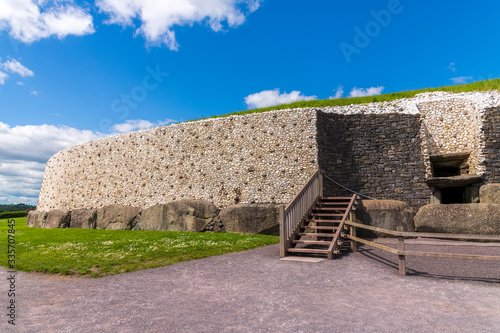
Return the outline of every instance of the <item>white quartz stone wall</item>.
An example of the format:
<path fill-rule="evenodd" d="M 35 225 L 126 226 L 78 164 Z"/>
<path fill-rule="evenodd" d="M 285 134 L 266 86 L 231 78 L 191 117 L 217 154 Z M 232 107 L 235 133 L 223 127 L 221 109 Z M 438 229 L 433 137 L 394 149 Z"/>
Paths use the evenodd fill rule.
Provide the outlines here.
<path fill-rule="evenodd" d="M 238 203 L 288 203 L 317 169 L 316 110 L 307 109 L 290 111 L 278 111 L 189 122 L 119 135 L 72 147 L 55 154 L 47 164 L 38 205 L 38 210 L 93 208 L 116 204 L 130 205 L 145 208 L 157 204 L 185 198 L 207 199 L 222 207 Z"/>

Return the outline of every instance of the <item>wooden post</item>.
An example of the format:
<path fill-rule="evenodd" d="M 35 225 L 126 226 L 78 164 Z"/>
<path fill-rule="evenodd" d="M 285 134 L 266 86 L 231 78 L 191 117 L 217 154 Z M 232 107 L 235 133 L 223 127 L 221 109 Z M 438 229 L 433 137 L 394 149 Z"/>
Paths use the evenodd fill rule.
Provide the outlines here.
<path fill-rule="evenodd" d="M 287 232 L 285 224 L 285 206 L 280 204 L 279 209 L 279 215 L 280 235 L 280 257 L 285 257 L 286 251 Z"/>
<path fill-rule="evenodd" d="M 398 236 L 398 257 L 399 271 L 399 275 L 406 275 L 406 262 L 404 253 L 405 249 L 404 236 Z M 396 231 L 403 232 L 404 230 L 403 226 L 398 226 Z"/>
<path fill-rule="evenodd" d="M 351 252 L 353 253 L 357 252 L 357 245 L 356 241 L 352 240 L 351 241 Z M 356 237 L 356 227 L 354 226 L 350 226 L 350 235 Z M 351 212 L 350 215 L 350 221 L 353 222 L 354 218 L 353 214 L 355 213 Z"/>

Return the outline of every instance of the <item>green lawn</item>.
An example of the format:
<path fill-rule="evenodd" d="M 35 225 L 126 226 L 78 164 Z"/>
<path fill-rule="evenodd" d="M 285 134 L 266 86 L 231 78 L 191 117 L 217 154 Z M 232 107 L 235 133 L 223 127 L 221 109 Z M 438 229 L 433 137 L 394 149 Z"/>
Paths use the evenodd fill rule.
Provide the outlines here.
<path fill-rule="evenodd" d="M 278 110 L 292 108 L 320 107 L 333 106 L 342 106 L 354 104 L 362 104 L 366 103 L 390 101 L 398 99 L 415 97 L 415 95 L 426 92 L 443 91 L 455 93 L 477 91 L 500 90 L 500 79 L 491 79 L 468 84 L 456 85 L 433 88 L 428 88 L 416 90 L 391 93 L 388 94 L 364 97 L 346 98 L 303 101 L 269 107 L 235 112 L 219 116 L 209 117 L 210 118 L 226 117 L 232 115 L 238 115 L 265 112 L 265 111 Z"/>
<path fill-rule="evenodd" d="M 15 236 L 15 270 L 30 272 L 59 273 L 63 275 L 79 275 L 87 277 L 99 277 L 178 263 L 183 261 L 201 258 L 227 253 L 242 251 L 279 242 L 279 237 L 274 236 L 219 233 L 174 232 L 160 231 L 126 231 L 104 230 L 74 229 L 51 229 L 31 228 L 26 226 L 26 218 L 16 218 L 15 233 L 10 232 Z M 0 220 L 0 250 L 3 255 L 1 259 L 1 266 L 8 267 L 7 257 L 8 237 L 8 220 Z"/>

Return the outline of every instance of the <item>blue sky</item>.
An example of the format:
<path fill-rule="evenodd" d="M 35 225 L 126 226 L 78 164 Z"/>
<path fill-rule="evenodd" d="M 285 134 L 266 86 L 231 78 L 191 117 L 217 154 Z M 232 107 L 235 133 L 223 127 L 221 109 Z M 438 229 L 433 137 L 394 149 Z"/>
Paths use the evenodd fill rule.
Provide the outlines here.
<path fill-rule="evenodd" d="M 0 192 L 0 203 L 36 203 L 46 161 L 56 152 L 69 146 L 112 134 L 302 99 L 321 99 L 386 93 L 477 81 L 500 76 L 499 18 L 500 3 L 496 1 L 464 1 L 386 0 L 382 1 L 210 0 L 102 0 L 94 1 L 0 0 Z"/>

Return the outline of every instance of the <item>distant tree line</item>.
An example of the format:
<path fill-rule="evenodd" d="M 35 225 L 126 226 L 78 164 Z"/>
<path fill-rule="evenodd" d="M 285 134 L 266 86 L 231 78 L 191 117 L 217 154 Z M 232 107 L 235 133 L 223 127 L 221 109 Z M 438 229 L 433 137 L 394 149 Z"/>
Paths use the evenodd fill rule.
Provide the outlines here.
<path fill-rule="evenodd" d="M 25 211 L 29 209 L 34 209 L 37 207 L 35 206 L 25 204 L 21 203 L 20 204 L 0 205 L 0 213 L 7 212 L 14 212 Z"/>

